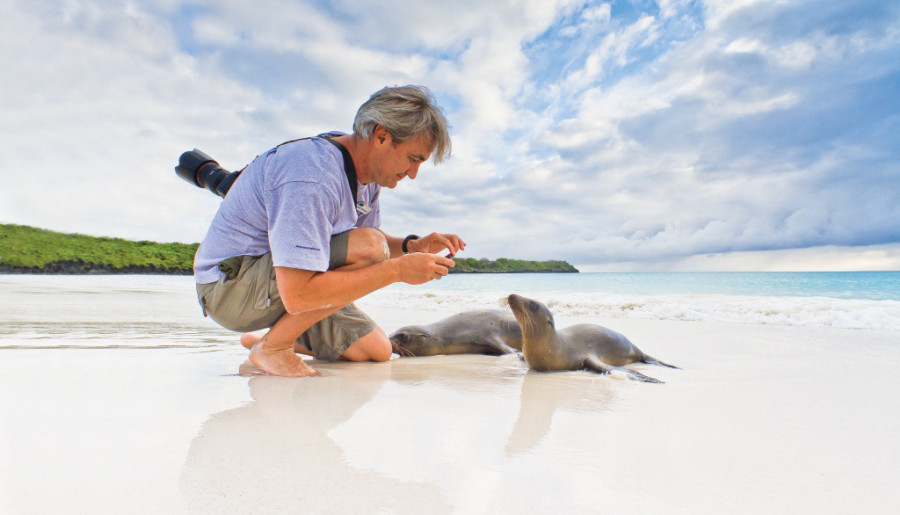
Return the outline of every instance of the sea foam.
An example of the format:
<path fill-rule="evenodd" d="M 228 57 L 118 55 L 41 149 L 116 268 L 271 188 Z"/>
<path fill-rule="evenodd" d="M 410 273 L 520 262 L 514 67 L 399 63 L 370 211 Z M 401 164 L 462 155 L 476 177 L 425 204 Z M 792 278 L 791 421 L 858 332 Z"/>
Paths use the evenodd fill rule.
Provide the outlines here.
<path fill-rule="evenodd" d="M 691 294 L 673 295 L 647 295 L 574 292 L 519 292 L 524 295 L 539 300 L 547 305 L 556 316 L 593 317 L 600 319 L 639 319 L 696 321 L 840 328 L 900 330 L 900 302 L 891 300 L 838 299 L 825 297 L 786 297 Z M 471 290 L 385 289 L 365 297 L 364 304 L 412 310 L 445 311 L 449 314 L 474 309 L 505 309 L 503 302 L 509 292 L 494 290 Z"/>

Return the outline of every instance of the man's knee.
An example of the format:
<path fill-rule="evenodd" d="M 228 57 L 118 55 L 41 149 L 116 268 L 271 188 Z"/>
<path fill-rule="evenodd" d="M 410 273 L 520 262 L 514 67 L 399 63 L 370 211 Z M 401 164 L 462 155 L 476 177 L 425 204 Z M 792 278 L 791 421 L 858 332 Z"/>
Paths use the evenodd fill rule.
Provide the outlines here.
<path fill-rule="evenodd" d="M 383 339 L 369 350 L 369 360 L 377 362 L 384 362 L 390 360 L 392 353 L 392 347 L 388 339 Z"/>
<path fill-rule="evenodd" d="M 375 229 L 367 228 L 358 228 L 350 231 L 348 245 L 347 266 L 366 266 L 381 262 L 390 257 L 390 252 L 388 244 L 384 234 Z"/>
<path fill-rule="evenodd" d="M 372 361 L 381 362 L 389 360 L 392 354 L 392 347 L 390 341 L 385 333 L 380 327 L 376 327 L 373 331 L 355 342 L 344 352 L 343 357 L 348 360 L 353 361 Z"/>

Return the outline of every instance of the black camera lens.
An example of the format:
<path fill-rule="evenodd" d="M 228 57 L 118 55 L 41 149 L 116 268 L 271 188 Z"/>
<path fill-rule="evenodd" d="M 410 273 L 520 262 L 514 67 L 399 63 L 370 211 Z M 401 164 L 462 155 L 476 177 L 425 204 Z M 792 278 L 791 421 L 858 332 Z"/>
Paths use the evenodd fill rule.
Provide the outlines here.
<path fill-rule="evenodd" d="M 175 167 L 176 175 L 200 188 L 206 188 L 220 197 L 224 197 L 241 172 L 231 172 L 219 166 L 218 162 L 198 149 L 182 153 L 179 160 L 179 165 Z"/>

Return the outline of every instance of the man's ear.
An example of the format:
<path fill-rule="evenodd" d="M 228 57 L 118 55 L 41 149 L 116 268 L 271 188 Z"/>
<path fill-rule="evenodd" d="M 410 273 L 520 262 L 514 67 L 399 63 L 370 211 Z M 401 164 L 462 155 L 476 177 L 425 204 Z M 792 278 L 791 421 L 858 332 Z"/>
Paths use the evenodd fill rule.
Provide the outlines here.
<path fill-rule="evenodd" d="M 389 131 L 380 125 L 376 125 L 376 126 L 373 132 L 373 138 L 375 145 L 382 146 L 386 144 L 390 144 L 392 141 L 392 137 Z"/>

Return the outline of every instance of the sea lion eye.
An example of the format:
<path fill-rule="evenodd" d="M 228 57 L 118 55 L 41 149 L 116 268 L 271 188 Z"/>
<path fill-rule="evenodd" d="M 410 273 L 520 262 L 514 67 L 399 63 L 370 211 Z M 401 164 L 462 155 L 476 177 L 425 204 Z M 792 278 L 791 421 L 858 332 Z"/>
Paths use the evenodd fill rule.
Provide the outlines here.
<path fill-rule="evenodd" d="M 399 333 L 395 335 L 394 334 L 394 338 L 398 341 L 399 344 L 408 344 L 410 339 L 410 338 L 409 334 L 404 332 L 405 333 Z"/>
<path fill-rule="evenodd" d="M 530 301 L 528 305 L 529 310 L 533 311 L 537 311 L 538 309 L 538 305 L 536 302 L 532 301 Z"/>

